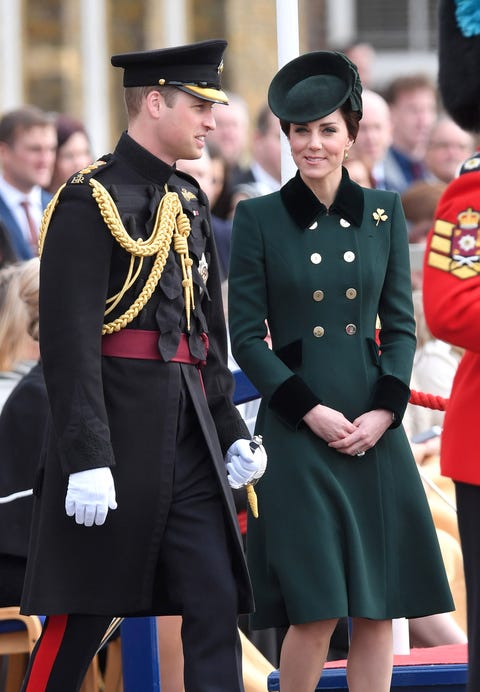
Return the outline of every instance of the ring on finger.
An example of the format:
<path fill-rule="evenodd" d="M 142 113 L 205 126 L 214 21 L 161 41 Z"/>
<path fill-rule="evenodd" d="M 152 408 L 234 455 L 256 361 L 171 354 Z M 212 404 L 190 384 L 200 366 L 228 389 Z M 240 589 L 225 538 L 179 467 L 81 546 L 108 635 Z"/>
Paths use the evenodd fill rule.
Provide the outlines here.
<path fill-rule="evenodd" d="M 361 457 L 365 455 L 365 451 L 358 451 L 356 454 L 357 457 Z"/>

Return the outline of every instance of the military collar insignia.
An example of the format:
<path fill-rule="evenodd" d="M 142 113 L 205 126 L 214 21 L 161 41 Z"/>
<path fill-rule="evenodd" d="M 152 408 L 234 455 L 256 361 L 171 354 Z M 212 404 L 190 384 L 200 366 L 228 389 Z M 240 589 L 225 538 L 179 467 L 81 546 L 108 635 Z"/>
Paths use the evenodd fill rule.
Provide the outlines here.
<path fill-rule="evenodd" d="M 184 198 L 187 202 L 197 198 L 195 194 L 184 187 L 181 188 L 181 193 Z"/>
<path fill-rule="evenodd" d="M 319 215 L 328 213 L 326 208 L 305 184 L 297 171 L 296 175 L 283 186 L 280 191 L 281 198 L 289 214 L 297 225 L 303 230 L 311 227 Z M 359 185 L 350 180 L 345 167 L 342 171 L 342 179 L 334 202 L 328 211 L 337 214 L 344 220 L 355 226 L 360 227 L 363 218 L 364 202 L 363 190 Z"/>

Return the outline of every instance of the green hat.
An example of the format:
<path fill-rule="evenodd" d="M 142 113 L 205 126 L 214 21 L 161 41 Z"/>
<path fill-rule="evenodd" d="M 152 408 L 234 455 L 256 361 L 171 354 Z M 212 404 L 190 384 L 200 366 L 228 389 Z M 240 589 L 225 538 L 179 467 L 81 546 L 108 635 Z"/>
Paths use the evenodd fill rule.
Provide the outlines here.
<path fill-rule="evenodd" d="M 125 87 L 146 86 L 162 86 L 171 85 L 202 99 L 213 102 L 228 104 L 228 98 L 221 88 L 220 80 L 223 69 L 223 54 L 227 45 L 226 41 L 222 39 L 215 39 L 170 48 L 113 55 L 111 59 L 112 66 L 124 68 L 123 84 Z"/>
<path fill-rule="evenodd" d="M 286 122 L 301 123 L 311 122 L 329 115 L 349 100 L 351 108 L 362 116 L 361 83 L 356 66 L 342 53 L 334 51 L 316 51 L 301 55 L 283 66 L 272 80 L 268 93 L 268 104 L 275 115 Z"/>

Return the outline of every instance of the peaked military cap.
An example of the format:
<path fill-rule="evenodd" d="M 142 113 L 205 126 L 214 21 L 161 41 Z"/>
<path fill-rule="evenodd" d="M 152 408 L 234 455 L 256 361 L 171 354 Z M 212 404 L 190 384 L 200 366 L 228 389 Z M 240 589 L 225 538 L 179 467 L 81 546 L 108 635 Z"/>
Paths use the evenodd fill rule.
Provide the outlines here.
<path fill-rule="evenodd" d="M 112 66 L 124 68 L 123 84 L 125 87 L 167 85 L 174 86 L 186 92 L 205 100 L 225 104 L 229 103 L 226 95 L 221 89 L 221 74 L 223 70 L 223 54 L 227 45 L 227 41 L 220 39 L 214 39 L 180 46 L 156 50 L 119 54 L 112 56 L 111 60 Z"/>
<path fill-rule="evenodd" d="M 293 123 L 306 123 L 325 117 L 336 110 L 349 100 L 351 108 L 362 116 L 361 84 L 357 68 L 343 53 L 332 51 L 314 51 L 299 56 L 282 67 L 272 80 L 268 93 L 268 102 L 273 113 L 282 120 Z"/>

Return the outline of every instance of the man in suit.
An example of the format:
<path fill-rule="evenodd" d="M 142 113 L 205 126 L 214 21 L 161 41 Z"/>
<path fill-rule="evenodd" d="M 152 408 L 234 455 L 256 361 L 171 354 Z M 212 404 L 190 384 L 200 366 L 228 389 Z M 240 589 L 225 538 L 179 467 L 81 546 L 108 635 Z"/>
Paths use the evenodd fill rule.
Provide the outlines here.
<path fill-rule="evenodd" d="M 242 170 L 247 157 L 249 128 L 250 121 L 248 107 L 246 102 L 243 97 L 236 93 L 227 93 L 229 104 L 228 109 L 219 109 L 215 112 L 216 126 L 215 131 L 211 133 L 208 141 L 219 149 L 228 166 L 232 176 L 236 175 L 238 170 Z"/>
<path fill-rule="evenodd" d="M 255 182 L 261 183 L 272 192 L 279 190 L 281 183 L 281 134 L 279 121 L 269 108 L 268 104 L 264 104 L 258 113 L 252 140 L 252 158 L 248 167 L 242 171 L 238 171 L 236 176 L 231 178 L 234 187 L 240 184 Z"/>
<path fill-rule="evenodd" d="M 473 134 L 460 127 L 449 115 L 442 114 L 437 120 L 432 130 L 429 140 L 425 157 L 425 162 L 432 182 L 440 181 L 447 184 L 457 176 L 460 168 L 466 157 L 474 151 L 475 145 Z"/>
<path fill-rule="evenodd" d="M 35 106 L 24 106 L 4 114 L 0 120 L 0 161 L 2 172 L 0 176 L 0 220 L 6 229 L 17 260 L 29 259 L 37 254 L 38 236 L 42 214 L 52 195 L 44 189 L 49 185 L 55 160 L 57 141 L 56 129 L 53 118 Z"/>
<path fill-rule="evenodd" d="M 429 176 L 424 161 L 427 146 L 431 131 L 437 116 L 437 95 L 435 86 L 428 76 L 421 74 L 399 76 L 390 83 L 385 91 L 384 96 L 389 106 L 392 126 L 392 142 L 384 160 L 384 169 L 385 179 L 389 181 L 389 188 L 402 194 L 409 185 L 418 180 L 424 180 Z"/>

